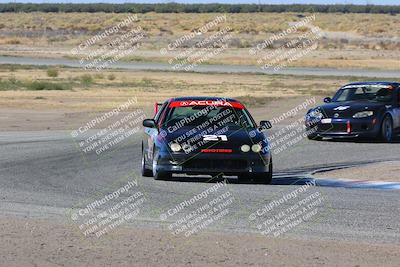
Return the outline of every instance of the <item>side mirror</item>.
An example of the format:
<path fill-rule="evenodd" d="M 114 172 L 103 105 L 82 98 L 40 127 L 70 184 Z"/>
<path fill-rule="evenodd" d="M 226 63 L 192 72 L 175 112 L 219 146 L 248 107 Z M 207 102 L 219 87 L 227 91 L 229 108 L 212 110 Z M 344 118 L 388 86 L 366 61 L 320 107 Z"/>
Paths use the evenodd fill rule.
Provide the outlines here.
<path fill-rule="evenodd" d="M 260 130 L 266 130 L 272 128 L 272 125 L 270 121 L 266 120 L 264 121 L 260 121 Z"/>
<path fill-rule="evenodd" d="M 146 119 L 144 120 L 143 121 L 143 126 L 145 127 L 152 128 L 156 128 L 156 124 L 154 120 L 152 119 Z"/>
<path fill-rule="evenodd" d="M 326 97 L 326 99 L 325 97 L 323 101 L 326 103 L 329 103 L 333 100 L 329 97 Z"/>

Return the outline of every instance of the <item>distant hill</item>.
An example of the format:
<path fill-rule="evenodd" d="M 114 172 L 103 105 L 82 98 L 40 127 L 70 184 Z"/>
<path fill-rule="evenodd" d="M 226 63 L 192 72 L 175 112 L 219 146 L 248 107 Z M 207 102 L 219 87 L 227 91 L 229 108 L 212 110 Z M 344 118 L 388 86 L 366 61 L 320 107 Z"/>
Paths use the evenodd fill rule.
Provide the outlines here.
<path fill-rule="evenodd" d="M 288 5 L 267 5 L 245 4 L 179 4 L 175 3 L 155 4 L 136 4 L 132 3 L 122 4 L 95 3 L 89 4 L 57 4 L 45 3 L 41 4 L 23 3 L 9 3 L 5 4 L 0 4 L 0 13 L 9 12 L 83 12 L 130 13 L 146 13 L 150 12 L 163 13 L 243 13 L 266 12 L 297 12 L 301 13 L 306 12 L 333 13 L 364 13 L 387 14 L 400 14 L 400 6 L 368 5 L 317 5 L 313 4 L 307 5 L 298 4 Z"/>

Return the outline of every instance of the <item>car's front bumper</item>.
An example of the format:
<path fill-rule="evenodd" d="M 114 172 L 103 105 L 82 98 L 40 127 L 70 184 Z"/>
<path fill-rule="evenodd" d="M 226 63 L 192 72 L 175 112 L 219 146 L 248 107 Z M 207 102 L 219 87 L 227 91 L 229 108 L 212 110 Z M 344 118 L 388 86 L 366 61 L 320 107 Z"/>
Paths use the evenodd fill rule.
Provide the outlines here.
<path fill-rule="evenodd" d="M 160 154 L 157 165 L 157 171 L 174 173 L 197 174 L 207 174 L 214 175 L 222 173 L 226 175 L 238 175 L 248 173 L 268 173 L 269 171 L 270 153 L 262 154 L 252 152 L 242 153 L 195 153 L 185 154 L 184 152 L 180 153 L 175 153 L 165 152 Z"/>
<path fill-rule="evenodd" d="M 380 124 L 378 118 L 363 118 L 359 119 L 351 118 L 341 118 L 339 119 L 325 119 L 315 124 L 309 124 L 306 122 L 307 131 L 309 134 L 309 136 L 332 138 L 373 138 L 378 136 L 380 131 Z"/>

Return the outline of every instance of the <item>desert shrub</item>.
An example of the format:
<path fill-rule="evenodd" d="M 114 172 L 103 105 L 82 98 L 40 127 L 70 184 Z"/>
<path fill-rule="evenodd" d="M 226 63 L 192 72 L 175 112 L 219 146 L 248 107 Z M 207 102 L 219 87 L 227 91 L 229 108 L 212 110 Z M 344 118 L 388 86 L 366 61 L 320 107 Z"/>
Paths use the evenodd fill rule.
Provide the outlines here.
<path fill-rule="evenodd" d="M 10 79 L 4 80 L 0 79 L 0 91 L 17 90 L 21 88 L 21 82 L 15 79 L 15 77 L 11 77 Z"/>
<path fill-rule="evenodd" d="M 64 83 L 56 83 L 40 81 L 33 81 L 35 82 L 30 82 L 26 84 L 26 88 L 29 90 L 36 90 L 34 91 L 41 90 L 69 90 L 72 88 L 70 84 Z"/>
<path fill-rule="evenodd" d="M 11 39 L 9 40 L 8 40 L 4 43 L 9 44 L 15 45 L 20 44 L 21 44 L 21 41 L 17 39 Z"/>
<path fill-rule="evenodd" d="M 97 73 L 93 76 L 97 79 L 104 79 L 104 75 L 101 73 Z"/>
<path fill-rule="evenodd" d="M 48 70 L 47 68 L 47 73 L 48 77 L 58 77 L 58 70 L 54 68 L 49 68 Z"/>
<path fill-rule="evenodd" d="M 110 74 L 107 76 L 108 80 L 115 80 L 115 78 L 116 78 L 114 74 Z"/>
<path fill-rule="evenodd" d="M 80 75 L 80 80 L 82 84 L 87 86 L 88 85 L 92 84 L 94 80 L 92 76 L 89 74 L 85 74 L 81 76 Z"/>
<path fill-rule="evenodd" d="M 149 86 L 152 86 L 153 82 L 153 80 L 151 79 L 146 78 L 142 78 L 141 82 L 139 83 L 143 86 L 147 86 L 145 87 Z"/>

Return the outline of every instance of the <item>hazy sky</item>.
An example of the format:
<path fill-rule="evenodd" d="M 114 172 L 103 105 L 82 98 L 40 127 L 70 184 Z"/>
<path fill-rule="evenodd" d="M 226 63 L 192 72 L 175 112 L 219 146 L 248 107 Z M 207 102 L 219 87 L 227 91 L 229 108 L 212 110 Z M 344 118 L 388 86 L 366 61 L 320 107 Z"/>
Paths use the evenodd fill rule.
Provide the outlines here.
<path fill-rule="evenodd" d="M 333 1 L 325 0 L 289 0 L 285 1 L 279 0 L 259 0 L 261 1 L 255 0 L 195 0 L 177 0 L 173 1 L 169 0 L 165 1 L 159 0 L 101 0 L 0 0 L 0 3 L 19 2 L 42 3 L 55 3 L 59 2 L 68 3 L 96 3 L 100 2 L 117 3 L 122 3 L 126 2 L 135 3 L 165 3 L 169 2 L 186 3 L 227 3 L 225 4 L 234 3 L 249 3 L 276 4 L 290 4 L 294 3 L 307 4 L 359 4 L 363 5 L 368 4 L 393 5 L 400 5 L 400 0 L 337 0 Z"/>

